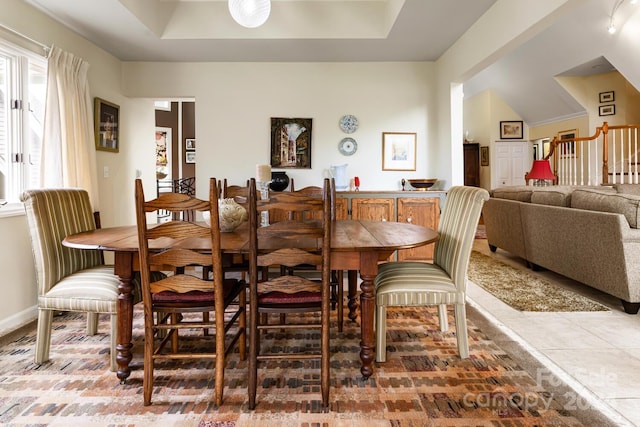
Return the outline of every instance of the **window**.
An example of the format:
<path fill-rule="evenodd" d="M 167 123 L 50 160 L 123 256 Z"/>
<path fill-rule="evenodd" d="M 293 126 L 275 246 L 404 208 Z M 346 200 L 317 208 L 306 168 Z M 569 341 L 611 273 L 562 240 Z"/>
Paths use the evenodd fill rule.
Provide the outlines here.
<path fill-rule="evenodd" d="M 0 40 L 0 202 L 17 203 L 22 190 L 29 188 L 36 188 L 40 186 L 40 161 L 42 145 L 47 74 L 47 63 L 45 58 L 22 48 Z"/>

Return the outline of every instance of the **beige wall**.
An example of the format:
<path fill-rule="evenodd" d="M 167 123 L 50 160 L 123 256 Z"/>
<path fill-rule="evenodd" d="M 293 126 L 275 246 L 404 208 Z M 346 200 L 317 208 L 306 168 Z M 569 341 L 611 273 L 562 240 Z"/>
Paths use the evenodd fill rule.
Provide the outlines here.
<path fill-rule="evenodd" d="M 199 194 L 205 194 L 208 177 L 226 178 L 232 183 L 241 183 L 255 174 L 255 164 L 270 163 L 270 117 L 313 118 L 311 169 L 288 169 L 287 173 L 300 186 L 317 185 L 331 165 L 348 164 L 348 177 L 360 176 L 362 190 L 399 190 L 401 179 L 436 177 L 428 165 L 429 147 L 436 144 L 433 137 L 435 103 L 431 86 L 433 63 L 408 63 L 194 63 L 188 64 L 166 63 L 125 63 L 124 91 L 133 98 L 194 96 L 196 105 L 197 177 Z M 417 171 L 381 171 L 382 157 L 381 144 L 382 132 L 415 132 L 417 136 Z M 355 133 L 347 135 L 337 125 L 343 114 L 353 114 L 359 119 L 359 128 Z M 358 142 L 358 151 L 352 156 L 344 156 L 338 152 L 338 142 L 349 135 Z M 139 141 L 147 140 L 150 147 L 154 141 L 144 137 L 152 131 L 153 122 L 137 120 L 135 132 Z M 153 164 L 153 157 L 139 159 L 145 163 L 145 175 Z M 177 75 L 189 78 L 176 79 Z"/>
<path fill-rule="evenodd" d="M 546 138 L 552 139 L 560 132 L 573 129 L 577 129 L 577 135 L 581 137 L 592 135 L 595 130 L 589 130 L 589 118 L 585 114 L 585 116 L 554 122 L 529 128 L 529 138 L 531 141 Z"/>
<path fill-rule="evenodd" d="M 490 189 L 494 187 L 495 168 L 491 166 L 495 164 L 494 158 L 495 146 L 495 142 L 500 140 L 500 121 L 518 121 L 522 119 L 501 97 L 491 90 L 487 90 L 465 100 L 464 107 L 464 129 L 468 130 L 474 141 L 480 143 L 481 146 L 489 146 L 489 166 L 481 166 L 481 188 Z M 529 129 L 525 122 L 523 125 L 523 140 L 529 140 Z"/>
<path fill-rule="evenodd" d="M 634 123 L 632 124 L 640 123 L 640 93 L 631 83 L 627 81 L 625 87 L 626 92 L 627 96 L 627 105 L 626 109 L 627 119 L 627 124 Z"/>
<path fill-rule="evenodd" d="M 619 71 L 614 71 L 595 75 L 582 77 L 559 77 L 555 79 L 586 109 L 588 120 L 588 129 L 584 129 L 585 133 L 581 132 L 581 136 L 593 135 L 597 127 L 601 126 L 605 120 L 611 125 L 618 125 L 632 123 L 636 123 L 638 118 L 638 108 L 635 104 L 639 98 L 638 92 Z M 615 115 L 599 116 L 600 106 L 615 104 Z M 601 92 L 614 92 L 614 102 L 600 103 L 599 98 Z"/>
<path fill-rule="evenodd" d="M 35 271 L 33 265 L 33 258 L 25 216 L 21 214 L 16 216 L 4 217 L 0 219 L 0 234 L 3 238 L 0 244 L 0 271 L 2 271 L 2 280 L 0 280 L 0 291 L 3 295 L 0 299 L 0 336 L 9 331 L 35 318 L 36 314 L 35 303 L 37 299 L 37 291 L 35 283 Z"/>
<path fill-rule="evenodd" d="M 491 150 L 491 133 L 490 129 L 491 125 L 491 96 L 490 91 L 485 91 L 470 98 L 464 100 L 464 122 L 463 127 L 473 142 L 479 143 L 481 147 L 486 146 Z M 486 189 L 490 189 L 491 177 L 491 161 L 488 166 L 480 166 L 480 186 Z"/>

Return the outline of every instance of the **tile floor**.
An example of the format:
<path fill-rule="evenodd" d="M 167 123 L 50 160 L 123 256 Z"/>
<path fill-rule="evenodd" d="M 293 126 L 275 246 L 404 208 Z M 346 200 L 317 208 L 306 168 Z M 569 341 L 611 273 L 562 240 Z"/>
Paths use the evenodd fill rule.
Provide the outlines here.
<path fill-rule="evenodd" d="M 546 313 L 522 312 L 513 309 L 476 285 L 471 284 L 468 289 L 469 304 L 477 308 L 511 337 L 523 345 L 548 368 L 566 381 L 576 392 L 575 400 L 577 405 L 590 405 L 607 414 L 621 426 L 640 426 L 640 315 L 631 315 L 624 313 L 618 299 L 549 271 L 534 272 L 526 267 L 523 260 L 499 249 L 496 253 L 490 252 L 486 240 L 476 239 L 473 249 L 497 258 L 509 264 L 540 276 L 557 285 L 567 287 L 611 308 L 608 312 Z"/>

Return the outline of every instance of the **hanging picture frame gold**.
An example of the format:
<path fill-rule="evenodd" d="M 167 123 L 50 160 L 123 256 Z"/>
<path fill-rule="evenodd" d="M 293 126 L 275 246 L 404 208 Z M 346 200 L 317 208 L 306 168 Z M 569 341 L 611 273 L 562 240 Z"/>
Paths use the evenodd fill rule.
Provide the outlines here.
<path fill-rule="evenodd" d="M 96 97 L 94 100 L 94 120 L 95 142 L 96 150 L 114 152 L 119 152 L 119 106 L 100 98 Z"/>

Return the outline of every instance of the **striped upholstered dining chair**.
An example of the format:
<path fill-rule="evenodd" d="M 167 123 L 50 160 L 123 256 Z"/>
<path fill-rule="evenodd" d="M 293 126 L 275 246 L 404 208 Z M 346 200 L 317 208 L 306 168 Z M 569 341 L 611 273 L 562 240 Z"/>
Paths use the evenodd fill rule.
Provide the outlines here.
<path fill-rule="evenodd" d="M 114 274 L 113 266 L 104 266 L 102 252 L 69 248 L 62 245 L 62 240 L 68 235 L 96 229 L 96 224 L 87 191 L 80 189 L 41 189 L 25 191 L 21 197 L 25 207 L 35 263 L 38 292 L 38 322 L 36 340 L 35 363 L 40 364 L 49 360 L 51 336 L 52 316 L 54 311 L 87 312 L 87 335 L 93 335 L 97 332 L 99 312 L 111 314 L 111 370 L 116 370 L 116 308 L 119 280 Z"/>
<path fill-rule="evenodd" d="M 376 362 L 386 362 L 386 308 L 392 306 L 414 306 L 437 305 L 441 332 L 448 330 L 447 307 L 448 303 L 454 305 L 454 309 L 458 350 L 461 358 L 469 358 L 465 305 L 467 274 L 468 265 L 477 226 L 484 202 L 489 198 L 488 192 L 481 188 L 460 186 L 451 188 L 447 194 L 443 213 L 438 226 L 439 240 L 435 243 L 433 264 L 417 262 L 389 262 L 381 265 L 374 281 L 376 297 Z"/>

